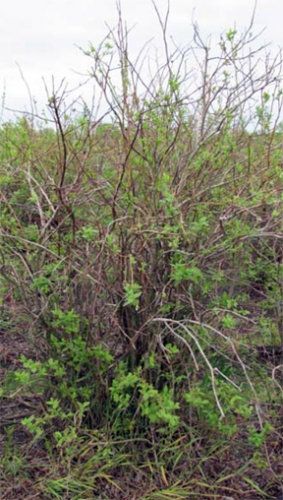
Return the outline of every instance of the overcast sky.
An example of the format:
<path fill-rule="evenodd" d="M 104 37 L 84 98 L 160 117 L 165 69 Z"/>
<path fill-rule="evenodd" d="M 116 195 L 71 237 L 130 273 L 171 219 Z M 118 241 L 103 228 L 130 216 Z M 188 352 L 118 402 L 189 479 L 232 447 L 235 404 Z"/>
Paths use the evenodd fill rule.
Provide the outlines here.
<path fill-rule="evenodd" d="M 107 33 L 106 23 L 113 28 L 117 23 L 116 0 L 11 0 L 1 2 L 0 13 L 0 37 L 1 55 L 0 78 L 0 96 L 5 93 L 5 107 L 17 110 L 30 110 L 28 90 L 21 76 L 20 68 L 31 93 L 38 103 L 38 110 L 42 109 L 47 101 L 43 80 L 51 91 L 52 75 L 58 85 L 64 76 L 71 87 L 85 80 L 82 74 L 86 74 L 90 67 L 90 61 L 77 47 L 87 48 L 90 41 L 95 47 Z M 168 35 L 173 37 L 177 44 L 184 45 L 192 40 L 192 17 L 196 20 L 204 36 L 211 34 L 213 39 L 236 24 L 240 30 L 249 24 L 254 5 L 254 0 L 171 0 Z M 130 37 L 130 45 L 133 51 L 138 50 L 148 40 L 152 38 L 157 46 L 160 42 L 160 29 L 151 0 L 121 0 L 123 15 L 128 27 L 134 27 Z M 265 30 L 261 37 L 261 42 L 271 42 L 275 48 L 283 45 L 282 21 L 283 17 L 283 0 L 258 0 L 253 32 Z M 155 0 L 162 16 L 166 12 L 167 0 Z M 10 117 L 6 111 L 3 118 Z M 89 91 L 83 89 L 82 93 Z"/>

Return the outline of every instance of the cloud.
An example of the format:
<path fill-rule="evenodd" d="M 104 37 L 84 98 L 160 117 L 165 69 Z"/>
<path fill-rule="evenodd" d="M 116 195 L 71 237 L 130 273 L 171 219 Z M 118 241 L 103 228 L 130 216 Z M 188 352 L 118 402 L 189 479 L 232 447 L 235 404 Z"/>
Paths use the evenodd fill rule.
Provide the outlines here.
<path fill-rule="evenodd" d="M 0 94 L 6 81 L 7 101 L 11 107 L 25 107 L 28 103 L 27 92 L 15 62 L 19 63 L 33 94 L 37 96 L 39 102 L 47 102 L 42 78 L 49 82 L 53 74 L 58 82 L 65 76 L 70 82 L 70 86 L 78 84 L 84 77 L 75 74 L 75 70 L 79 73 L 86 73 L 92 62 L 80 52 L 77 46 L 87 48 L 89 41 L 96 45 L 105 37 L 108 31 L 106 24 L 113 28 L 117 23 L 118 15 L 115 0 L 81 0 L 77 2 L 70 0 L 14 0 L 3 4 L 1 8 L 0 25 L 0 44 L 2 48 L 0 74 Z M 173 37 L 176 44 L 184 46 L 192 41 L 192 18 L 197 21 L 204 38 L 211 34 L 213 40 L 218 40 L 219 34 L 236 25 L 240 31 L 249 24 L 254 5 L 254 0 L 239 0 L 235 2 L 224 0 L 172 0 L 167 32 L 169 37 Z M 149 39 L 153 38 L 155 47 L 162 47 L 162 31 L 151 1 L 135 2 L 131 0 L 122 0 L 122 14 L 128 28 L 134 27 L 129 36 L 130 49 L 134 57 Z M 276 44 L 282 43 L 281 21 L 283 17 L 283 4 L 277 0 L 259 0 L 255 21 L 254 32 L 258 33 L 267 25 L 267 29 L 261 39 L 262 43 L 270 40 Z M 155 0 L 161 16 L 165 20 L 167 0 Z"/>

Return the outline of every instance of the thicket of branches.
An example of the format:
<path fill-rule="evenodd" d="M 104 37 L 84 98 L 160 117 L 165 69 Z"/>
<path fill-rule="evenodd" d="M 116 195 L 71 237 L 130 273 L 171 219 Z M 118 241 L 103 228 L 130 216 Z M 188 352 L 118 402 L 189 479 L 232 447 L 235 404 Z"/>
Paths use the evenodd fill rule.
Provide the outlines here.
<path fill-rule="evenodd" d="M 23 359 L 23 369 L 14 379 L 27 390 L 35 391 L 41 399 L 43 414 L 26 420 L 27 427 L 39 437 L 45 435 L 47 425 L 57 445 L 72 455 L 68 444 L 87 429 L 96 429 L 131 440 L 144 437 L 143 446 L 160 436 L 192 435 L 213 432 L 226 438 L 240 438 L 243 426 L 251 429 L 248 447 L 256 446 L 253 440 L 255 425 L 264 445 L 275 423 L 263 409 L 268 401 L 276 411 L 282 394 L 280 349 L 283 341 L 282 208 L 282 54 L 271 57 L 252 34 L 253 22 L 243 34 L 231 29 L 221 36 L 216 55 L 195 25 L 193 43 L 187 48 L 171 47 L 166 33 L 169 11 L 164 21 L 157 12 L 163 34 L 165 61 L 148 74 L 145 70 L 147 57 L 143 50 L 135 61 L 131 61 L 128 34 L 119 9 L 119 22 L 98 48 L 91 46 L 85 52 L 90 61 L 90 73 L 101 93 L 97 103 L 103 102 L 103 114 L 86 106 L 80 117 L 71 113 L 75 105 L 67 103 L 64 87 L 52 89 L 47 110 L 53 127 L 48 128 L 34 116 L 2 125 L 0 154 L 1 212 L 0 248 L 3 325 L 24 329 L 36 341 L 41 338 L 41 361 Z M 269 353 L 274 361 L 272 371 L 258 363 Z"/>

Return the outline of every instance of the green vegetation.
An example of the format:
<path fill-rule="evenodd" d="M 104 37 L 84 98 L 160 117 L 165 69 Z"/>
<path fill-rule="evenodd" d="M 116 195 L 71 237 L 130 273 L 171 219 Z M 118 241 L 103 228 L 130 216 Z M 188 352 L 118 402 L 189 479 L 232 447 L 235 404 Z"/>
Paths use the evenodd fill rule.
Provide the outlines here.
<path fill-rule="evenodd" d="M 242 35 L 231 29 L 221 37 L 216 56 L 195 27 L 192 45 L 185 49 L 175 48 L 171 54 L 164 23 L 160 20 L 164 38 L 165 60 L 149 78 L 139 64 L 143 53 L 134 64 L 130 59 L 126 30 L 120 14 L 118 27 L 96 48 L 91 46 L 85 52 L 107 113 L 88 109 L 84 102 L 82 114 L 72 109 L 62 86 L 49 97 L 48 118 L 24 117 L 2 125 L 0 132 L 0 243 L 1 331 L 24 334 L 29 344 L 36 346 L 35 356 L 21 355 L 19 368 L 6 375 L 1 394 L 2 403 L 19 396 L 37 400 L 36 408 L 21 420 L 31 441 L 24 453 L 13 444 L 13 426 L 5 425 L 6 442 L 2 460 L 4 483 L 16 478 L 24 484 L 34 478 L 28 456 L 36 449 L 45 453 L 45 461 L 38 460 L 35 487 L 40 498 L 75 500 L 129 498 L 149 499 L 222 498 L 260 498 L 283 485 L 282 456 L 282 418 L 283 272 L 283 221 L 282 124 L 279 120 L 283 102 L 281 59 L 268 57 L 263 65 L 264 49 L 256 49 L 257 39 L 251 35 L 252 24 Z M 197 58 L 196 71 L 191 72 L 193 57 Z"/>

